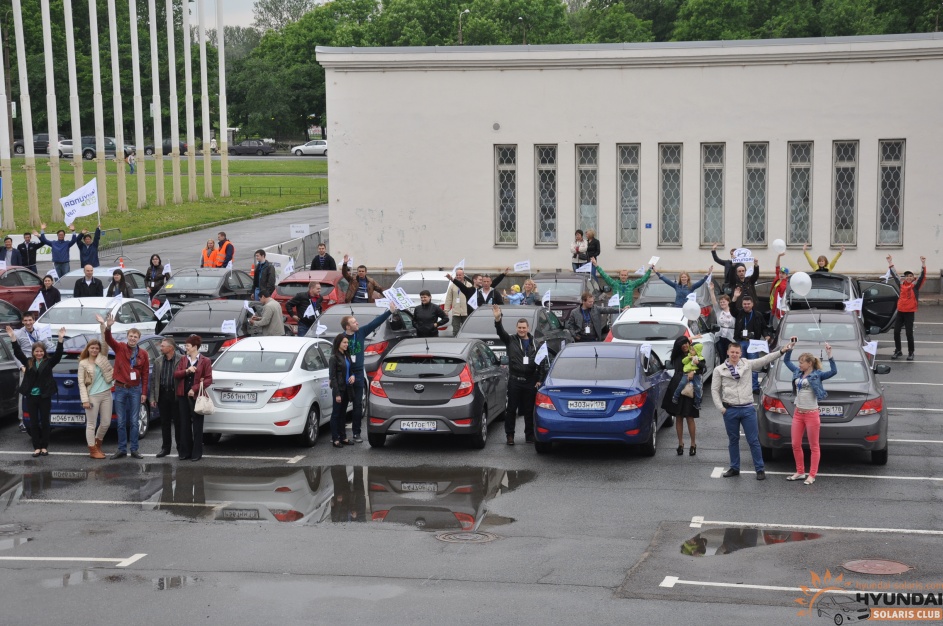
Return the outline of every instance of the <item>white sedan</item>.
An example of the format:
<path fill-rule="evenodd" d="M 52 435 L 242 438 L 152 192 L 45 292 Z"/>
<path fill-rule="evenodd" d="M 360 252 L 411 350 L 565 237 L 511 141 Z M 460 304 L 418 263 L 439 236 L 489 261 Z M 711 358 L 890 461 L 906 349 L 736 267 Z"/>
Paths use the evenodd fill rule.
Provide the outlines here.
<path fill-rule="evenodd" d="M 675 340 L 682 336 L 695 336 L 680 308 L 668 307 L 635 307 L 623 311 L 612 325 L 611 333 L 611 341 L 629 343 L 640 345 L 649 344 L 652 350 L 666 366 L 670 368 L 670 356 Z M 705 379 L 709 377 L 716 364 L 715 357 L 715 337 L 712 333 L 701 327 L 700 338 L 691 340 L 696 344 L 702 344 L 702 352 L 707 370 Z"/>
<path fill-rule="evenodd" d="M 313 140 L 304 144 L 296 146 L 290 148 L 290 152 L 294 155 L 298 156 L 309 155 L 314 155 L 327 156 L 327 150 L 328 148 L 326 140 Z"/>
<path fill-rule="evenodd" d="M 95 316 L 100 315 L 103 319 L 109 314 L 114 315 L 115 323 L 112 328 L 113 333 L 126 332 L 134 327 L 144 335 L 157 333 L 158 320 L 154 312 L 150 307 L 136 299 L 117 299 L 106 297 L 84 297 L 65 299 L 51 307 L 37 320 L 37 324 L 48 324 L 55 329 L 66 327 L 66 336 L 70 337 L 82 334 L 98 334 L 101 327 Z"/>
<path fill-rule="evenodd" d="M 329 382 L 328 361 L 333 345 L 327 340 L 304 337 L 249 337 L 242 339 L 223 352 L 213 364 L 213 383 L 210 388 L 210 395 L 216 407 L 214 414 L 205 416 L 204 433 L 236 434 L 297 435 L 301 445 L 308 447 L 315 445 L 321 425 L 329 422 L 333 405 Z"/>

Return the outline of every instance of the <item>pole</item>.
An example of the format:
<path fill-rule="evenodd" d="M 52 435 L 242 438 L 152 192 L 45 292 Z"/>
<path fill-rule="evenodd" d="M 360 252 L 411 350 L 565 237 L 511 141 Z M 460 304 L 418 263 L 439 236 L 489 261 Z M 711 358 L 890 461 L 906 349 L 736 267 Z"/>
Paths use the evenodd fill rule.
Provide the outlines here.
<path fill-rule="evenodd" d="M 4 60 L 5 87 L 7 98 L 5 103 L 7 111 L 7 126 L 9 135 L 7 147 L 12 149 L 12 145 L 14 134 L 12 112 L 12 91 L 11 78 L 12 74 L 10 65 L 9 34 L 9 17 L 12 13 L 12 9 L 7 11 L 4 20 L 4 24 L 6 27 L 6 36 L 3 40 Z"/>
<path fill-rule="evenodd" d="M 130 20 L 132 55 L 133 103 L 135 127 L 135 139 L 137 183 L 137 208 L 144 208 L 147 203 L 145 168 L 145 159 L 143 153 L 143 148 L 145 140 L 143 126 L 143 117 L 141 93 L 140 62 L 136 0 L 130 0 Z"/>
<path fill-rule="evenodd" d="M 152 83 L 152 100 L 154 143 L 156 195 L 156 206 L 165 206 L 165 192 L 163 160 L 162 113 L 160 90 L 160 75 L 157 33 L 157 22 L 155 0 L 148 0 Z"/>
<path fill-rule="evenodd" d="M 101 75 L 99 45 L 99 36 L 97 10 L 97 0 L 89 0 L 89 13 L 91 48 L 93 76 L 93 99 L 96 151 L 96 157 L 99 203 L 99 217 L 107 213 L 107 167 L 104 136 L 103 105 L 101 89 Z"/>
<path fill-rule="evenodd" d="M 188 153 L 187 151 L 188 191 L 188 200 L 193 203 L 198 200 L 196 184 L 196 165 L 193 98 L 192 85 L 192 61 L 191 48 L 192 38 L 190 18 L 190 0 L 183 0 L 183 19 L 185 66 L 185 98 Z"/>
<path fill-rule="evenodd" d="M 228 147 L 228 119 L 226 85 L 226 75 L 224 29 L 222 6 L 223 0 L 216 0 L 217 33 L 218 43 L 219 85 L 219 113 L 220 117 L 218 146 L 221 157 L 221 186 L 220 197 L 230 197 L 229 180 Z"/>
<path fill-rule="evenodd" d="M 166 25 L 167 33 L 169 86 L 170 110 L 170 129 L 172 168 L 172 187 L 173 203 L 178 204 L 182 203 L 181 186 L 181 177 L 179 143 L 178 105 L 176 69 L 173 0 L 165 0 Z"/>
<path fill-rule="evenodd" d="M 128 212 L 125 164 L 123 160 L 125 139 L 124 134 L 123 106 L 121 89 L 115 0 L 108 0 L 108 6 L 112 80 L 113 86 L 113 106 L 115 139 L 117 146 L 116 150 L 117 172 L 117 185 L 118 191 L 117 212 Z M 121 150 L 119 158 L 117 150 Z"/>
<path fill-rule="evenodd" d="M 212 156 L 209 150 L 211 132 L 208 87 L 206 47 L 205 16 L 205 0 L 197 0 L 198 18 L 198 33 L 200 60 L 201 82 L 202 143 L 204 178 L 204 198 L 213 198 L 212 177 Z"/>
<path fill-rule="evenodd" d="M 39 214 L 37 180 L 33 139 L 33 133 L 24 37 L 23 32 L 21 0 L 12 0 L 13 4 L 14 26 L 17 55 L 22 123 L 24 141 L 25 165 L 27 180 L 27 197 L 29 209 L 29 220 L 31 225 L 36 226 L 42 222 Z"/>
<path fill-rule="evenodd" d="M 11 137 L 9 129 L 9 112 L 6 106 L 1 106 L 0 111 L 0 177 L 2 177 L 2 228 L 6 231 L 10 231 L 15 228 L 12 181 L 11 144 Z M 0 95 L 6 104 L 8 95 L 7 88 L 8 73 L 6 68 L 0 65 Z M 8 44 L 5 38 L 2 43 Z M 4 35 L 0 31 L 0 39 Z"/>
<path fill-rule="evenodd" d="M 48 131 L 49 137 L 48 152 L 50 160 L 50 173 L 52 197 L 51 202 L 51 214 L 53 223 L 63 220 L 63 213 L 59 199 L 62 195 L 58 143 L 59 134 L 58 129 L 54 74 L 49 0 L 41 0 L 41 15 L 43 31 L 43 41 L 46 82 L 46 96 Z"/>
<path fill-rule="evenodd" d="M 70 95 L 70 116 L 73 151 L 74 188 L 78 189 L 84 185 L 84 164 L 82 154 L 83 148 L 81 138 L 80 109 L 77 82 L 73 19 L 72 10 L 72 0 L 63 0 L 67 51 L 68 78 Z"/>

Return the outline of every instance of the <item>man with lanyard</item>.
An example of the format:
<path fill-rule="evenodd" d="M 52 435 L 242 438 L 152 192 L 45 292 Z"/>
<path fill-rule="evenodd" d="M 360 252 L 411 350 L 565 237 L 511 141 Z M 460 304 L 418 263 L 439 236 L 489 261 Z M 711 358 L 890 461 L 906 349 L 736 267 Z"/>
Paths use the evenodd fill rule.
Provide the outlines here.
<path fill-rule="evenodd" d="M 311 263 L 310 268 L 311 271 L 323 270 L 324 271 L 336 271 L 337 269 L 335 259 L 326 252 L 326 244 L 320 242 L 317 247 L 318 255 L 314 257 Z"/>
<path fill-rule="evenodd" d="M 168 455 L 171 450 L 171 443 L 172 427 L 176 434 L 176 447 L 179 455 L 183 457 L 181 431 L 177 406 L 176 389 L 176 381 L 173 376 L 181 357 L 173 337 L 164 337 L 160 344 L 161 357 L 156 359 L 153 370 L 154 380 L 150 386 L 149 394 L 151 407 L 158 410 L 161 421 L 162 443 L 161 449 L 156 455 L 157 459 Z"/>
<path fill-rule="evenodd" d="M 234 256 L 234 246 L 227 238 L 226 233 L 222 231 L 218 233 L 218 246 L 216 262 L 217 262 L 217 267 L 224 268 L 228 267 Z"/>
<path fill-rule="evenodd" d="M 353 405 L 352 421 L 353 441 L 357 443 L 362 443 L 361 432 L 361 426 L 363 415 L 363 397 L 366 385 L 365 381 L 364 358 L 366 338 L 390 317 L 396 310 L 396 303 L 390 302 L 388 309 L 361 328 L 354 316 L 344 316 L 341 320 L 341 326 L 349 341 L 348 347 L 351 363 L 351 372 L 355 379 L 354 383 L 351 388 L 351 397 Z"/>
<path fill-rule="evenodd" d="M 466 297 L 468 305 L 471 309 L 476 309 L 484 305 L 501 305 L 505 303 L 500 293 L 492 286 L 497 286 L 505 277 L 510 268 L 506 268 L 505 272 L 494 277 L 494 279 L 488 275 L 480 275 L 480 288 L 469 287 L 464 282 L 457 279 L 453 279 L 450 274 L 446 274 L 446 278 L 451 281 L 462 293 Z"/>
<path fill-rule="evenodd" d="M 102 326 L 102 333 L 106 342 L 115 353 L 114 369 L 114 404 L 117 417 L 118 449 L 110 459 L 118 459 L 126 457 L 128 452 L 128 440 L 130 434 L 130 456 L 136 459 L 144 458 L 138 451 L 139 435 L 138 421 L 140 413 L 140 405 L 147 402 L 149 367 L 148 352 L 139 348 L 140 331 L 134 327 L 127 332 L 127 342 L 120 342 L 114 339 L 110 331 L 115 319 L 110 313 L 104 321 L 99 314 L 96 318 Z"/>
<path fill-rule="evenodd" d="M 258 302 L 262 293 L 274 294 L 277 280 L 276 271 L 274 265 L 266 261 L 266 254 L 264 250 L 260 249 L 255 252 L 255 259 L 256 263 L 253 280 L 253 299 Z"/>
<path fill-rule="evenodd" d="M 374 280 L 367 275 L 367 269 L 365 265 L 359 265 L 357 269 L 357 273 L 355 277 L 351 275 L 348 264 L 350 261 L 350 256 L 345 254 L 341 270 L 343 277 L 349 282 L 349 286 L 345 296 L 346 303 L 369 303 L 374 301 L 378 297 L 377 294 L 382 294 L 383 288 Z"/>
<path fill-rule="evenodd" d="M 503 328 L 501 308 L 493 304 L 492 309 L 494 315 L 497 334 L 506 347 L 509 364 L 509 375 L 507 393 L 507 406 L 505 416 L 505 431 L 507 438 L 507 445 L 514 446 L 515 425 L 518 410 L 522 411 L 524 416 L 525 443 L 534 443 L 534 421 L 533 417 L 537 390 L 540 386 L 544 368 L 536 363 L 538 348 L 533 337 L 529 332 L 529 325 L 526 319 L 518 319 L 516 326 L 516 334 L 512 339 Z M 548 363 L 546 358 L 542 364 Z"/>
<path fill-rule="evenodd" d="M 323 298 L 321 296 L 321 284 L 316 281 L 310 281 L 307 292 L 297 294 L 285 304 L 287 314 L 297 322 L 297 336 L 302 337 L 306 336 L 310 328 L 316 325 L 318 319 L 322 313 Z"/>
<path fill-rule="evenodd" d="M 770 338 L 768 334 L 764 316 L 754 310 L 754 299 L 748 295 L 742 295 L 739 288 L 734 293 L 734 300 L 741 300 L 741 308 L 736 309 L 736 322 L 734 332 L 734 337 L 741 347 L 741 351 L 750 360 L 761 357 L 760 353 L 748 351 L 750 340 L 764 340 L 768 342 Z M 755 369 L 752 374 L 752 381 L 753 393 L 759 393 L 758 373 Z"/>
<path fill-rule="evenodd" d="M 17 246 L 23 265 L 35 273 L 37 273 L 36 258 L 37 251 L 44 246 L 39 242 L 32 242 L 32 234 L 28 232 L 23 233 L 24 241 Z"/>
<path fill-rule="evenodd" d="M 566 321 L 565 328 L 577 342 L 585 342 L 600 341 L 604 339 L 603 330 L 605 324 L 602 317 L 605 314 L 620 314 L 620 309 L 616 307 L 594 307 L 595 300 L 593 295 L 589 292 L 584 292 L 581 297 L 581 304 L 580 308 L 572 312 Z"/>
<path fill-rule="evenodd" d="M 39 329 L 35 329 L 34 325 L 36 318 L 36 314 L 31 311 L 24 313 L 22 319 L 23 327 L 14 331 L 14 335 L 24 354 L 28 355 L 32 355 L 32 346 L 36 343 L 42 343 L 47 346 L 47 351 L 51 352 L 49 346 L 50 342 L 41 339 Z M 27 432 L 23 419 L 23 403 L 18 401 L 17 404 L 18 410 L 19 430 L 22 432 Z M 20 374 L 21 380 L 23 373 L 21 369 Z"/>

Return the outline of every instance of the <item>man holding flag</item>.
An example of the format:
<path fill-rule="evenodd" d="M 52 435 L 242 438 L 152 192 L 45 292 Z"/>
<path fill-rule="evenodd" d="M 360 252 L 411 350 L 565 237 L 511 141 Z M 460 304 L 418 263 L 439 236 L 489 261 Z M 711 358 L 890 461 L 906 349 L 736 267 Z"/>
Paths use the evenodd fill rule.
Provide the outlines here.
<path fill-rule="evenodd" d="M 57 239 L 53 241 L 48 240 L 45 236 L 46 223 L 42 223 L 40 232 L 38 238 L 41 244 L 48 246 L 52 249 L 52 259 L 56 272 L 59 277 L 64 276 L 71 271 L 69 253 L 69 248 L 77 243 L 78 237 L 75 233 L 75 228 L 74 224 L 69 223 L 68 227 L 72 233 L 72 237 L 69 241 L 65 239 L 65 230 L 60 229 L 57 233 Z"/>
<path fill-rule="evenodd" d="M 297 336 L 302 337 L 306 336 L 310 328 L 315 325 L 322 312 L 323 299 L 321 295 L 321 284 L 316 281 L 310 281 L 307 292 L 297 294 L 285 304 L 285 309 L 288 315 L 297 322 Z"/>
<path fill-rule="evenodd" d="M 620 301 L 620 308 L 625 309 L 632 306 L 634 299 L 634 291 L 649 279 L 654 266 L 650 265 L 644 275 L 639 279 L 632 281 L 629 280 L 629 271 L 625 269 L 619 271 L 619 280 L 617 281 L 607 275 L 603 268 L 598 266 L 596 258 L 594 256 L 591 260 L 592 265 L 597 268 L 599 275 L 612 289 L 614 294 L 619 295 Z"/>

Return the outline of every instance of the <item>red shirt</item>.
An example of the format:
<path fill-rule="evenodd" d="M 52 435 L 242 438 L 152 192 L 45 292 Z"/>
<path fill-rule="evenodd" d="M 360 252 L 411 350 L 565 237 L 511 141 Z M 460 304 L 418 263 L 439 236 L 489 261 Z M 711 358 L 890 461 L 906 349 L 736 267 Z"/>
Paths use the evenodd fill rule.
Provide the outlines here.
<path fill-rule="evenodd" d="M 926 269 L 923 268 L 919 277 L 916 281 L 909 283 L 901 281 L 900 286 L 900 295 L 897 307 L 899 312 L 916 312 L 918 305 L 919 290 L 922 288 L 926 278 Z"/>
<path fill-rule="evenodd" d="M 113 338 L 110 328 L 106 328 L 104 336 L 107 343 L 115 353 L 114 374 L 114 381 L 126 385 L 135 385 L 140 383 L 142 387 L 142 395 L 147 395 L 148 391 L 149 361 L 147 352 L 139 347 L 129 348 L 127 343 L 117 341 Z M 137 374 L 135 380 L 131 379 L 131 360 L 133 351 L 136 351 L 135 364 L 133 369 Z"/>

